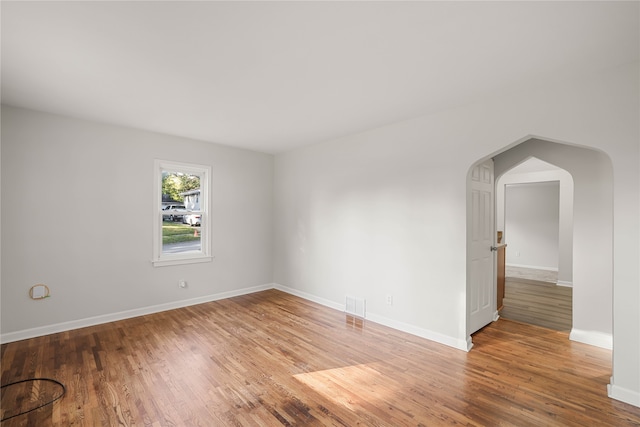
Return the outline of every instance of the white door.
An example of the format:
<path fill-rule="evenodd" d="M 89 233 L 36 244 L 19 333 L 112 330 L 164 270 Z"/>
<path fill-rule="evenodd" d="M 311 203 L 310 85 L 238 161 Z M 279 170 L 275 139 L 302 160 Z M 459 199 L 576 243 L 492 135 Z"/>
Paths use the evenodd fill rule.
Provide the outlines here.
<path fill-rule="evenodd" d="M 495 289 L 494 266 L 494 253 L 492 249 L 494 242 L 494 180 L 493 161 L 490 160 L 482 164 L 475 166 L 471 175 L 471 197 L 472 209 L 470 253 L 471 260 L 470 267 L 470 281 L 469 334 L 473 333 L 494 320 Z"/>

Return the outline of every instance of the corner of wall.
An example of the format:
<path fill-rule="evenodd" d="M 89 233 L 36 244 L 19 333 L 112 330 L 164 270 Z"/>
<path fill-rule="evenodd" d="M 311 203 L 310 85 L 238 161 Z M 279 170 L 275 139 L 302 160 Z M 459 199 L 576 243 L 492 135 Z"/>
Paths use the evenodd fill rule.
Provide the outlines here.
<path fill-rule="evenodd" d="M 640 394 L 639 392 L 623 388 L 615 385 L 613 376 L 611 377 L 610 384 L 607 385 L 608 396 L 613 399 L 621 401 L 635 406 L 640 407 Z"/>

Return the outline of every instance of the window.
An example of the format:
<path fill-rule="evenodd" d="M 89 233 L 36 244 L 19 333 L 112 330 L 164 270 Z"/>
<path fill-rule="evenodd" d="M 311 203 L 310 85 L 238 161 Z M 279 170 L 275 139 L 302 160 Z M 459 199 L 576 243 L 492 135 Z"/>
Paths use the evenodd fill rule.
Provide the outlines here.
<path fill-rule="evenodd" d="M 209 193 L 211 170 L 208 166 L 175 162 L 155 160 L 154 199 L 154 245 L 153 262 L 154 266 L 158 266 L 205 262 L 210 261 L 212 257 L 210 251 Z"/>

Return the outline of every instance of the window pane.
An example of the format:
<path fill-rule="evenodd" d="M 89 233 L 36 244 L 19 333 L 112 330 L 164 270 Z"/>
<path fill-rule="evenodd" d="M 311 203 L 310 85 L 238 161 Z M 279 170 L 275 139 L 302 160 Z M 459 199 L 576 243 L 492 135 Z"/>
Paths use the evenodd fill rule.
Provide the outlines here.
<path fill-rule="evenodd" d="M 201 176 L 173 170 L 162 170 L 162 215 L 162 253 L 201 252 L 201 214 L 191 214 L 190 212 L 200 210 L 199 200 Z"/>
<path fill-rule="evenodd" d="M 196 251 L 197 252 L 201 250 L 201 236 L 200 225 L 193 226 L 183 223 L 184 219 L 184 215 L 180 220 L 175 220 L 163 219 L 162 226 L 162 253 L 180 253 Z"/>
<path fill-rule="evenodd" d="M 178 171 L 162 170 L 162 203 L 163 207 L 170 205 L 185 205 L 187 209 L 194 210 L 193 204 L 199 197 L 201 184 L 200 183 L 201 177 L 197 175 L 185 173 Z M 188 205 L 191 201 L 191 207 Z"/>

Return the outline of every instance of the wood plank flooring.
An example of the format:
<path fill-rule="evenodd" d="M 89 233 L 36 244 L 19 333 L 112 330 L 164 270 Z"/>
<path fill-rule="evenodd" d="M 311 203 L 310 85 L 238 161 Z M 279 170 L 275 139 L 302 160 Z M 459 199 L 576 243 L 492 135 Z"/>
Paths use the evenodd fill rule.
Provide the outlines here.
<path fill-rule="evenodd" d="M 503 307 L 500 311 L 500 316 L 504 318 L 562 331 L 570 332 L 572 325 L 572 307 L 573 303 L 572 288 L 568 287 L 557 286 L 557 272 L 520 267 L 506 266 L 505 295 L 503 299 Z"/>
<path fill-rule="evenodd" d="M 539 282 L 524 279 L 506 278 L 505 283 L 505 295 L 503 299 L 503 307 L 499 315 L 504 318 L 562 331 L 570 332 L 572 325 L 572 288 L 559 286 L 551 283 Z"/>
<path fill-rule="evenodd" d="M 62 399 L 40 410 L 2 422 L 2 427 L 27 426 L 432 426 L 447 425 L 490 426 L 587 426 L 639 426 L 640 409 L 608 398 L 605 391 L 611 372 L 611 351 L 569 341 L 565 333 L 500 319 L 474 335 L 474 348 L 468 353 L 353 317 L 276 290 L 262 292 L 73 331 L 1 345 L 2 384 L 29 377 L 52 377 L 64 383 L 68 391 Z M 21 399 L 13 393 L 3 393 L 1 411 L 3 419 L 21 408 L 38 400 L 39 390 L 29 390 Z"/>

